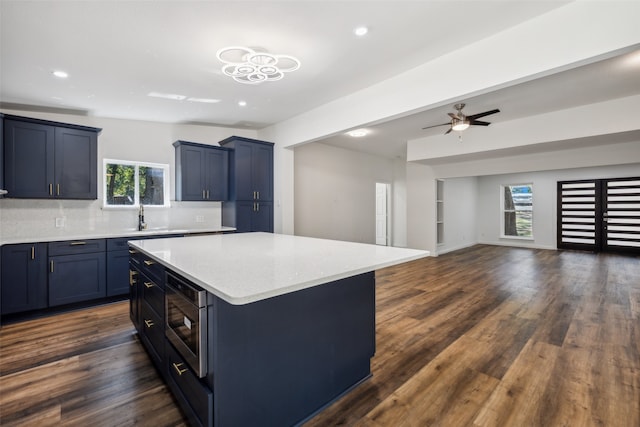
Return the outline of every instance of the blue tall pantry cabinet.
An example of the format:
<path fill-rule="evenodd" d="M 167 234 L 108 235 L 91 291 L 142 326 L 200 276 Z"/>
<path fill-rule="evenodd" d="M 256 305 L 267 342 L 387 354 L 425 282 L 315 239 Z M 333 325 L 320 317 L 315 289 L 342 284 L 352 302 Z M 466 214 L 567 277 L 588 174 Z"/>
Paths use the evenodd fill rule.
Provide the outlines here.
<path fill-rule="evenodd" d="M 233 136 L 219 142 L 221 146 L 232 149 L 229 155 L 230 174 L 229 201 L 223 202 L 222 211 L 222 226 L 236 227 L 236 232 L 253 232 L 258 231 L 273 232 L 274 225 L 273 154 L 273 143 L 240 137 Z"/>

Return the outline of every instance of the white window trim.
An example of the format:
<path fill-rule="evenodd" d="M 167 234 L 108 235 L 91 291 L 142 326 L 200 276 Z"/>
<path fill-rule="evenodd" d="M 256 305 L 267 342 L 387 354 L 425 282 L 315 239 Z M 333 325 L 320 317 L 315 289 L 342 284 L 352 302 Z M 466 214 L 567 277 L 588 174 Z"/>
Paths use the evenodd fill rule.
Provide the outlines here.
<path fill-rule="evenodd" d="M 140 196 L 139 191 L 139 179 L 138 166 L 162 169 L 164 174 L 163 181 L 163 195 L 164 205 L 144 205 L 144 209 L 170 208 L 170 168 L 169 164 L 165 164 L 133 161 L 103 158 L 102 180 L 103 182 L 102 209 L 107 210 L 130 210 L 139 209 L 140 206 L 139 201 Z M 107 181 L 106 176 L 107 164 L 115 164 L 134 166 L 136 170 L 134 174 L 134 204 L 130 205 L 111 205 L 107 204 Z"/>
<path fill-rule="evenodd" d="M 535 193 L 534 188 L 534 184 L 531 182 L 526 182 L 522 183 L 518 183 L 502 184 L 500 186 L 500 231 L 500 239 L 524 240 L 531 241 L 535 240 L 535 226 L 534 203 Z M 517 236 L 505 235 L 504 231 L 505 226 L 504 219 L 505 214 L 504 197 L 505 186 L 523 186 L 526 185 L 531 186 L 532 190 L 532 207 L 531 236 Z"/>

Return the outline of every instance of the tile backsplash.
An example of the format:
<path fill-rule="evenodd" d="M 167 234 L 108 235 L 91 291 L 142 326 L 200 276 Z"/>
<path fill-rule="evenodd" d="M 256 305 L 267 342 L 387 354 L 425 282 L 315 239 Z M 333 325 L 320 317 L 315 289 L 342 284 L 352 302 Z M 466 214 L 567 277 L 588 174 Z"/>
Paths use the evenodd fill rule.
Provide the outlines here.
<path fill-rule="evenodd" d="M 15 240 L 22 237 L 30 239 L 44 237 L 85 234 L 114 232 L 137 230 L 138 209 L 103 209 L 101 200 L 38 200 L 16 199 L 0 199 L 0 240 Z M 145 220 L 149 228 L 194 229 L 204 229 L 221 226 L 221 202 L 183 202 L 171 201 L 171 208 L 157 208 L 145 206 Z"/>

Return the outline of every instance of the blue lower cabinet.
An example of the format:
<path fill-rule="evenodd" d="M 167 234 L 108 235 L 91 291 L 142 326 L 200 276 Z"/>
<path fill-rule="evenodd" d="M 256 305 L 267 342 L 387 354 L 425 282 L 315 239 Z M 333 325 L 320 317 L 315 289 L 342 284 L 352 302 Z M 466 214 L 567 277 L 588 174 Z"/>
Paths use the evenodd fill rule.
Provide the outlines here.
<path fill-rule="evenodd" d="M 213 425 L 213 393 L 209 387 L 205 384 L 193 373 L 188 365 L 175 349 L 169 341 L 165 339 L 166 359 L 166 380 L 174 396 L 188 419 L 190 424 L 196 426 L 204 426 Z"/>
<path fill-rule="evenodd" d="M 107 252 L 107 284 L 106 282 L 107 290 L 106 295 L 111 296 L 124 295 L 130 292 L 129 279 L 129 250 L 120 250 L 118 251 Z"/>
<path fill-rule="evenodd" d="M 158 370 L 162 372 L 164 367 L 165 340 L 164 333 L 164 319 L 161 317 L 143 300 L 140 304 L 140 336 Z"/>
<path fill-rule="evenodd" d="M 95 253 L 82 253 L 73 255 L 49 256 L 49 306 L 55 306 L 106 297 L 106 260 L 105 251 Z"/>
<path fill-rule="evenodd" d="M 47 280 L 47 246 L 44 242 L 34 244 L 12 244 L 2 246 L 1 255 L 2 268 L 1 279 L 1 311 L 2 315 L 46 308 L 48 303 Z"/>
<path fill-rule="evenodd" d="M 273 232 L 273 203 L 260 201 L 238 201 L 234 203 L 235 207 L 235 224 L 236 232 Z"/>
<path fill-rule="evenodd" d="M 141 330 L 140 310 L 141 298 L 138 297 L 141 293 L 140 289 L 141 275 L 138 269 L 138 264 L 131 261 L 129 265 L 129 288 L 130 310 L 130 318 L 136 329 L 140 334 Z"/>

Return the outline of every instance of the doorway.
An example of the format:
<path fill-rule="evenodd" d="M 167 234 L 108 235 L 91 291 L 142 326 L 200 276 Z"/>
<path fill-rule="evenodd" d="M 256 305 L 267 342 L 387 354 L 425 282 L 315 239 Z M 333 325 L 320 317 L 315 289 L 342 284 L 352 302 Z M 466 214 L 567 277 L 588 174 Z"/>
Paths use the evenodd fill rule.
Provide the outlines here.
<path fill-rule="evenodd" d="M 389 193 L 389 184 L 385 183 L 376 183 L 376 205 L 375 209 L 376 237 L 376 244 L 385 246 L 389 245 Z"/>
<path fill-rule="evenodd" d="M 571 249 L 595 251 L 609 251 L 635 253 L 640 253 L 640 177 L 632 178 L 600 179 L 558 182 L 557 193 L 558 200 L 557 243 L 558 249 Z"/>

